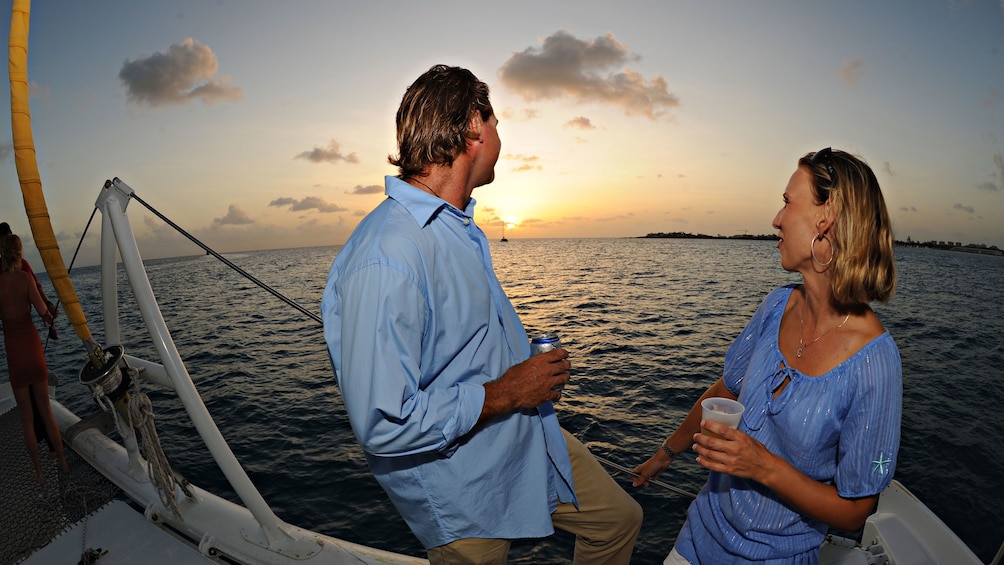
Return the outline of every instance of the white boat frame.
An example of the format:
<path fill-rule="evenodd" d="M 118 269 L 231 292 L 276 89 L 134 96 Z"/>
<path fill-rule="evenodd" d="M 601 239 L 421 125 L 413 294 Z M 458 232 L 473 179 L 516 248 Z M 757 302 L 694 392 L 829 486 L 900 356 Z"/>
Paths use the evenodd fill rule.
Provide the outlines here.
<path fill-rule="evenodd" d="M 182 536 L 208 558 L 222 558 L 251 565 L 285 563 L 413 565 L 428 564 L 427 560 L 394 553 L 337 539 L 291 525 L 278 518 L 243 469 L 211 416 L 195 386 L 167 328 L 148 278 L 126 211 L 133 190 L 118 178 L 105 183 L 95 204 L 102 213 L 101 253 L 101 285 L 105 339 L 107 344 L 122 345 L 119 322 L 116 251 L 121 259 L 143 320 L 161 360 L 159 364 L 125 354 L 122 359 L 145 380 L 175 392 L 213 458 L 245 506 L 241 506 L 194 486 L 190 486 L 191 498 L 176 486 L 174 496 L 181 516 L 164 506 L 148 472 L 148 466 L 139 450 L 134 430 L 120 421 L 118 427 L 123 436 L 121 445 L 94 427 L 77 431 L 63 438 L 80 456 L 117 486 L 140 508 L 147 521 Z M 53 411 L 64 434 L 80 422 L 80 418 L 54 400 Z M 117 420 L 122 418 L 115 409 L 111 413 Z"/>

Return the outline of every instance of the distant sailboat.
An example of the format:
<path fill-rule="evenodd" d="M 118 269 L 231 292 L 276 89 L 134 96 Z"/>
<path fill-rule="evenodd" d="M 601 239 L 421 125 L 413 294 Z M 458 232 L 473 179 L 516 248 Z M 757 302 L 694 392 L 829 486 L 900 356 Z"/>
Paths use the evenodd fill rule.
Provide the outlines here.
<path fill-rule="evenodd" d="M 508 242 L 508 240 L 505 236 L 505 225 L 503 222 L 502 231 L 502 236 L 500 241 L 503 242 Z"/>

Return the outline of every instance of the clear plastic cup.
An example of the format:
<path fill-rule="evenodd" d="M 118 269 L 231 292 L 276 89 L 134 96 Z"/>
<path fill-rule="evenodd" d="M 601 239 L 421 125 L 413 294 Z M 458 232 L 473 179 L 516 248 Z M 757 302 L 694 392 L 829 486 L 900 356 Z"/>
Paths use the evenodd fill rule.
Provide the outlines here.
<path fill-rule="evenodd" d="M 711 397 L 703 400 L 701 404 L 703 410 L 702 419 L 718 422 L 724 424 L 733 429 L 738 428 L 745 407 L 737 401 L 731 399 L 720 397 Z M 713 437 L 721 438 L 722 436 L 706 430 L 702 425 L 701 433 Z"/>

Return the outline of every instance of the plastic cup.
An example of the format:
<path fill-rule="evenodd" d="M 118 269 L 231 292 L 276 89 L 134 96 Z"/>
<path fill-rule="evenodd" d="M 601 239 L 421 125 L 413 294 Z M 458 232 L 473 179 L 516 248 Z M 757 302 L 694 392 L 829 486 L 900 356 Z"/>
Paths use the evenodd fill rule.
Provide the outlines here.
<path fill-rule="evenodd" d="M 701 404 L 703 410 L 702 419 L 718 422 L 724 424 L 733 429 L 738 428 L 745 407 L 740 403 L 731 399 L 719 397 L 711 397 L 703 400 Z M 701 433 L 713 437 L 721 438 L 723 437 L 707 430 L 702 426 Z"/>

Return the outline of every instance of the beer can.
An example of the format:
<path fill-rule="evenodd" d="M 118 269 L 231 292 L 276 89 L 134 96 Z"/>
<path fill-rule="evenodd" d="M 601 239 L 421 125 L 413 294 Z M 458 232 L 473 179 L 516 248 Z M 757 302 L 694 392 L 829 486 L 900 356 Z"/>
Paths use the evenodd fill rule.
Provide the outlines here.
<path fill-rule="evenodd" d="M 561 348 L 561 343 L 556 333 L 550 332 L 546 332 L 535 336 L 531 340 L 530 344 L 531 352 L 531 356 L 558 348 Z M 554 389 L 560 391 L 564 389 L 564 386 L 558 386 Z"/>
<path fill-rule="evenodd" d="M 556 333 L 550 332 L 546 332 L 535 336 L 531 340 L 530 346 L 531 350 L 531 355 L 534 355 L 555 349 L 561 348 L 561 343 Z"/>

